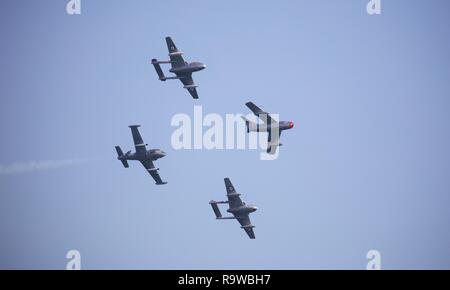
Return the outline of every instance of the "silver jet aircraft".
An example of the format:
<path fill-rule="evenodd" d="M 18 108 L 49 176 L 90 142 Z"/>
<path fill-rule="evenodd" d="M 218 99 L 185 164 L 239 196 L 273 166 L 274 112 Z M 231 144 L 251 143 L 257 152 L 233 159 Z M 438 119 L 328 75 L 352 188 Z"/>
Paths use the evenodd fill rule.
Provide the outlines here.
<path fill-rule="evenodd" d="M 251 132 L 268 132 L 268 144 L 267 153 L 271 154 L 275 154 L 277 146 L 282 146 L 282 143 L 280 143 L 280 138 L 282 131 L 291 129 L 294 127 L 294 123 L 291 121 L 277 121 L 270 116 L 270 114 L 264 111 L 257 106 L 251 102 L 247 102 L 246 105 L 258 118 L 262 120 L 264 124 L 261 124 L 253 122 L 244 117 L 241 118 L 246 122 L 247 133 Z M 274 137 L 271 133 L 275 133 Z"/>
<path fill-rule="evenodd" d="M 242 229 L 244 229 L 250 238 L 251 239 L 255 239 L 255 235 L 253 229 L 254 227 L 251 223 L 249 216 L 250 213 L 255 212 L 258 208 L 253 205 L 248 205 L 240 199 L 240 193 L 237 193 L 229 178 L 224 178 L 225 186 L 227 191 L 227 195 L 228 201 L 216 201 L 212 200 L 210 203 L 215 214 L 217 219 L 237 219 L 240 224 Z M 231 217 L 223 217 L 217 204 L 228 204 L 230 208 L 226 211 L 234 215 Z"/>
<path fill-rule="evenodd" d="M 145 144 L 138 130 L 139 125 L 132 125 L 128 127 L 132 128 L 131 129 L 136 152 L 132 154 L 131 150 L 124 154 L 120 147 L 118 146 L 115 147 L 118 155 L 118 160 L 120 160 L 125 168 L 129 167 L 127 160 L 136 160 L 140 162 L 153 178 L 156 182 L 157 185 L 162 185 L 168 183 L 162 181 L 160 176 L 158 172 L 159 168 L 155 168 L 153 161 L 154 161 L 163 157 L 167 155 L 163 150 L 157 149 L 153 149 L 147 150 L 146 147 L 149 144 Z"/>

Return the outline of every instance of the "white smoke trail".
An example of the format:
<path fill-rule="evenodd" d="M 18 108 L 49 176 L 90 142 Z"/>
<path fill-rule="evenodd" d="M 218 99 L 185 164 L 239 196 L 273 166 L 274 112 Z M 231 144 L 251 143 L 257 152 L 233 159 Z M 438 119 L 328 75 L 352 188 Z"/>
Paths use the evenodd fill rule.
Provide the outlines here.
<path fill-rule="evenodd" d="M 15 163 L 7 165 L 0 165 L 0 175 L 5 175 L 25 173 L 29 172 L 42 171 L 50 170 L 72 165 L 83 163 L 88 161 L 92 159 L 67 159 L 63 160 L 56 160 L 36 161 L 32 161 L 20 163 Z"/>

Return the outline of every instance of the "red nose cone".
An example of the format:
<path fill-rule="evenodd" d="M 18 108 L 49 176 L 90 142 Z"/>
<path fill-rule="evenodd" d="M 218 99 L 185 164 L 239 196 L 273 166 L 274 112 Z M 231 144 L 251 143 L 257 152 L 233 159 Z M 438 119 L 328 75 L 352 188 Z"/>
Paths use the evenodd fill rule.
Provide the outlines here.
<path fill-rule="evenodd" d="M 293 128 L 294 127 L 294 123 L 292 122 L 293 121 L 289 122 L 289 128 Z"/>

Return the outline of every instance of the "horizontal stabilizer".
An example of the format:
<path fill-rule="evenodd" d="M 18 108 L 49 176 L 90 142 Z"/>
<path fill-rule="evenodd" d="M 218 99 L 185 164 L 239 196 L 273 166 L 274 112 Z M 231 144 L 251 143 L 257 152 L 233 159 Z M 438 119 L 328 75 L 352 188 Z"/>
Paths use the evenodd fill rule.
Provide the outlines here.
<path fill-rule="evenodd" d="M 157 182 L 154 184 L 159 185 L 163 185 L 168 183 L 166 182 Z"/>
<path fill-rule="evenodd" d="M 129 168 L 129 164 L 128 164 L 127 160 L 123 159 L 120 159 L 120 160 L 125 168 Z"/>
<path fill-rule="evenodd" d="M 128 168 L 129 166 L 129 165 L 126 159 L 124 159 L 124 155 L 123 152 L 119 146 L 116 146 L 115 148 L 117 152 L 118 156 L 118 160 L 120 160 L 125 168 Z"/>
<path fill-rule="evenodd" d="M 118 157 L 122 157 L 124 155 L 122 150 L 121 150 L 120 146 L 115 146 L 116 152 L 117 150 Z"/>

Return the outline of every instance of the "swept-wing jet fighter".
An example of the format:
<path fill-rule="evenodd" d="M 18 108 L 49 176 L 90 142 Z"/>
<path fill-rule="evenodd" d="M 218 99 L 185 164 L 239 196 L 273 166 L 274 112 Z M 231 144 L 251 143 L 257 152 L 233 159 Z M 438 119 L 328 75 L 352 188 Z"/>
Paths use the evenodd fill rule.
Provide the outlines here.
<path fill-rule="evenodd" d="M 115 147 L 118 155 L 118 160 L 120 160 L 125 168 L 129 168 L 128 160 L 136 160 L 140 162 L 153 178 L 156 182 L 157 185 L 162 185 L 168 183 L 162 181 L 160 176 L 158 172 L 159 168 L 156 168 L 152 162 L 167 155 L 163 150 L 157 149 L 153 149 L 147 150 L 146 147 L 149 144 L 145 144 L 138 130 L 139 125 L 132 125 L 128 127 L 132 128 L 131 129 L 136 152 L 132 154 L 131 150 L 124 154 L 120 147 L 118 146 Z"/>
<path fill-rule="evenodd" d="M 217 219 L 237 219 L 240 224 L 242 229 L 244 229 L 250 238 L 251 239 L 255 239 L 255 235 L 253 229 L 254 227 L 251 223 L 249 216 L 250 213 L 255 212 L 258 208 L 253 205 L 248 205 L 240 199 L 240 193 L 237 193 L 229 178 L 224 178 L 225 186 L 227 191 L 227 195 L 228 201 L 216 201 L 212 200 L 210 203 L 215 214 Z M 226 211 L 234 215 L 233 216 L 227 217 L 223 217 L 217 204 L 228 204 L 230 208 Z"/>
<path fill-rule="evenodd" d="M 283 130 L 293 129 L 294 123 L 291 121 L 277 121 L 271 117 L 269 113 L 265 112 L 253 103 L 251 102 L 247 102 L 246 105 L 256 116 L 264 122 L 264 124 L 259 124 L 251 121 L 244 117 L 241 118 L 246 122 L 247 133 L 251 132 L 268 132 L 268 144 L 267 153 L 271 154 L 275 154 L 277 146 L 282 146 L 282 143 L 280 143 L 280 137 Z M 271 136 L 274 131 L 275 135 Z"/>
<path fill-rule="evenodd" d="M 183 52 L 179 51 L 174 43 L 170 37 L 166 37 L 166 42 L 168 47 L 170 60 L 168 61 L 159 61 L 156 59 L 152 59 L 152 63 L 154 66 L 160 80 L 165 81 L 169 79 L 179 79 L 183 83 L 185 90 L 186 88 L 194 99 L 198 99 L 196 87 L 198 87 L 194 82 L 192 77 L 192 73 L 205 69 L 206 65 L 200 62 L 196 62 L 188 63 L 184 60 L 182 56 Z M 160 64 L 171 64 L 170 72 L 175 74 L 177 76 L 167 77 L 165 76 L 161 68 Z"/>

